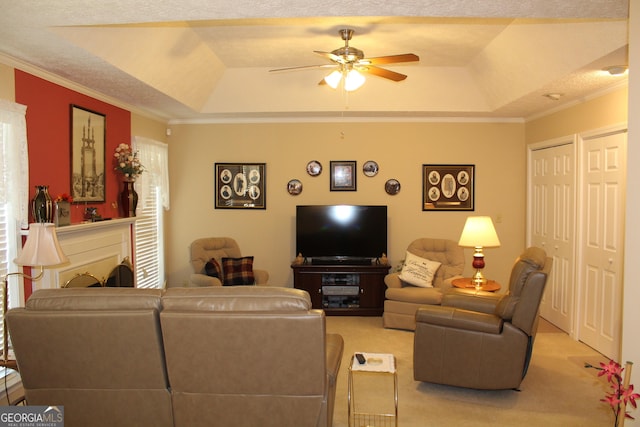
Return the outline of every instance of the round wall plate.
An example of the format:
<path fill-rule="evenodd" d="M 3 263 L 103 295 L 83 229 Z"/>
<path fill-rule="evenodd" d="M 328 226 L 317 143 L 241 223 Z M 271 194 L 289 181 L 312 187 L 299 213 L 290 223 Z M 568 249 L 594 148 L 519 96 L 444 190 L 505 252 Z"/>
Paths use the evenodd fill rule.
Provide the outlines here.
<path fill-rule="evenodd" d="M 399 181 L 395 179 L 390 179 L 386 181 L 385 186 L 385 190 L 387 194 L 392 195 L 398 194 L 400 190 L 401 186 Z"/>
<path fill-rule="evenodd" d="M 316 160 L 313 160 L 308 163 L 306 167 L 307 173 L 311 176 L 319 176 L 322 171 L 322 166 L 320 162 Z"/>
<path fill-rule="evenodd" d="M 373 161 L 369 161 L 365 162 L 363 166 L 363 171 L 364 175 L 368 177 L 372 177 L 376 175 L 378 173 L 379 167 L 377 163 L 378 162 Z"/>
<path fill-rule="evenodd" d="M 297 179 L 293 179 L 288 182 L 287 186 L 287 190 L 290 195 L 299 195 L 302 191 L 303 186 L 302 185 L 301 181 Z"/>

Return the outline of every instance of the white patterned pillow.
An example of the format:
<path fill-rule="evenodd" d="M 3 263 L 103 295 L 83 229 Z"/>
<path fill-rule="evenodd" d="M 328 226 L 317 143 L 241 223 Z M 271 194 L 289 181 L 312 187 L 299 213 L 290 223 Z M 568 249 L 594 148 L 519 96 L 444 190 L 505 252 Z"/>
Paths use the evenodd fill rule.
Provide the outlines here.
<path fill-rule="evenodd" d="M 415 255 L 409 252 L 406 252 L 405 262 L 399 277 L 403 281 L 419 287 L 433 287 L 433 280 L 436 273 L 441 264 L 440 262 L 432 261 Z"/>

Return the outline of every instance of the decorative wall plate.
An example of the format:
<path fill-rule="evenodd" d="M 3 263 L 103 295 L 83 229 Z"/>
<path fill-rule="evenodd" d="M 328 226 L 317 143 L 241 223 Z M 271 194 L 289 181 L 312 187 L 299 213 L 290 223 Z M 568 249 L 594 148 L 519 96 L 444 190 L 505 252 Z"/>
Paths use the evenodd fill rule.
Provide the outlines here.
<path fill-rule="evenodd" d="M 379 168 L 377 162 L 373 161 L 368 161 L 364 163 L 363 167 L 363 171 L 364 175 L 368 177 L 372 177 L 376 175 L 378 172 Z"/>
<path fill-rule="evenodd" d="M 287 186 L 287 190 L 290 195 L 299 195 L 302 191 L 302 182 L 297 179 L 293 179 L 288 182 Z"/>
<path fill-rule="evenodd" d="M 394 195 L 397 194 L 400 190 L 401 186 L 398 180 L 394 179 L 390 179 L 386 181 L 385 185 L 385 189 L 386 193 L 390 195 Z"/>
<path fill-rule="evenodd" d="M 306 167 L 307 173 L 311 176 L 319 176 L 322 171 L 322 166 L 320 162 L 316 160 L 313 160 L 308 163 Z"/>

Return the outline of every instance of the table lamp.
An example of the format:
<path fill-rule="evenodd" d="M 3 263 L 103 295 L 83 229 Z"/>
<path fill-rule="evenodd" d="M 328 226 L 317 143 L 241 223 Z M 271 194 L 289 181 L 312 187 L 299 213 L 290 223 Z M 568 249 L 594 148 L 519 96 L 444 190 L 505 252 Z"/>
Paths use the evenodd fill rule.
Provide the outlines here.
<path fill-rule="evenodd" d="M 472 266 L 477 270 L 472 278 L 472 282 L 475 286 L 479 290 L 486 281 L 481 271 L 485 266 L 483 248 L 488 247 L 499 247 L 500 243 L 493 222 L 489 216 L 472 216 L 467 218 L 466 222 L 464 227 L 458 244 L 463 247 L 473 247 L 475 250 L 473 256 L 473 261 Z"/>
<path fill-rule="evenodd" d="M 15 361 L 10 360 L 8 356 L 8 334 L 6 322 L 6 314 L 8 307 L 8 280 L 10 276 L 15 275 L 21 276 L 33 281 L 39 280 L 42 276 L 44 272 L 44 267 L 52 266 L 62 264 L 68 262 L 68 259 L 63 252 L 58 241 L 55 226 L 51 223 L 31 223 L 29 229 L 27 239 L 20 254 L 14 261 L 15 264 L 20 266 L 39 267 L 40 271 L 36 276 L 30 276 L 21 272 L 8 273 L 4 278 L 2 283 L 3 301 L 3 335 L 2 366 L 15 368 Z"/>

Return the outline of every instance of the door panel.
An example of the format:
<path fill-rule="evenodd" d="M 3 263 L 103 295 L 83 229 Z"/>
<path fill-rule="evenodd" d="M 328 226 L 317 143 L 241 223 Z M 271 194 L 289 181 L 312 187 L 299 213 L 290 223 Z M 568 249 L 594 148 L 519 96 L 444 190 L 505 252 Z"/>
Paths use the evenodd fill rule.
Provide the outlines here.
<path fill-rule="evenodd" d="M 581 228 L 583 232 L 582 253 L 578 280 L 582 285 L 580 292 L 580 308 L 577 338 L 608 357 L 617 359 L 620 351 L 623 242 L 624 224 L 624 210 L 626 133 L 617 133 L 583 140 L 581 146 L 582 169 L 581 180 L 584 191 L 581 209 L 583 216 Z"/>
<path fill-rule="evenodd" d="M 574 293 L 575 251 L 574 247 L 575 223 L 575 158 L 573 141 L 569 140 L 554 146 L 533 151 L 531 155 L 530 184 L 531 191 L 530 222 L 531 229 L 530 238 L 531 245 L 542 247 L 553 260 L 553 265 L 540 308 L 541 316 L 566 332 L 572 332 L 574 312 Z"/>

